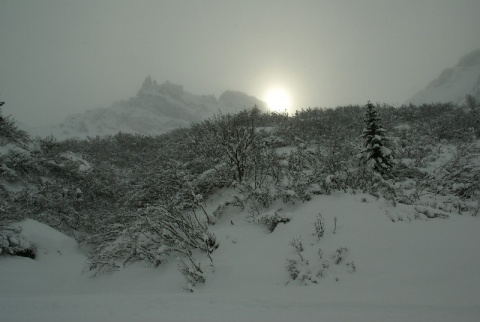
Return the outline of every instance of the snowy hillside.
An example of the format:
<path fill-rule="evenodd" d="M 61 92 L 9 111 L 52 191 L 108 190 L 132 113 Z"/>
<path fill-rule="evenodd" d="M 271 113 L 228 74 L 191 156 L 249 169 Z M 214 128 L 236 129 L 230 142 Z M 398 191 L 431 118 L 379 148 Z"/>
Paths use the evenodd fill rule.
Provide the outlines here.
<path fill-rule="evenodd" d="M 480 254 L 477 247 L 480 242 L 480 220 L 469 216 L 453 216 L 448 219 L 410 220 L 404 209 L 397 209 L 387 202 L 365 195 L 336 195 L 316 197 L 311 202 L 284 209 L 291 213 L 291 222 L 279 225 L 271 234 L 266 228 L 250 222 L 248 213 L 236 211 L 222 217 L 213 228 L 221 245 L 212 256 L 214 261 L 205 285 L 190 294 L 182 289 L 184 282 L 174 261 L 159 269 L 147 268 L 141 265 L 130 266 L 117 274 L 90 279 L 86 267 L 86 257 L 73 240 L 40 223 L 30 220 L 19 223 L 23 228 L 22 234 L 37 245 L 40 255 L 34 260 L 20 257 L 0 258 L 0 311 L 4 321 L 215 321 L 477 321 L 480 316 Z M 289 243 L 299 237 L 305 246 L 304 255 L 314 274 L 317 263 L 325 263 L 329 265 L 316 283 L 309 282 L 306 287 L 301 281 L 291 281 L 285 268 L 286 260 L 297 256 Z M 313 223 L 320 212 L 323 216 L 326 230 L 322 240 L 317 240 Z M 333 258 L 338 248 L 346 248 L 344 256 L 337 265 Z M 392 222 L 386 214 L 390 214 L 401 221 Z M 355 270 L 346 264 L 355 262 Z M 215 203 L 221 202 L 222 196 L 217 196 Z M 320 249 L 324 260 L 319 260 Z M 334 231 L 334 218 L 338 223 Z"/>
<path fill-rule="evenodd" d="M 456 104 L 461 103 L 465 100 L 465 96 L 469 94 L 480 101 L 480 48 L 461 58 L 455 67 L 446 69 L 442 72 L 438 78 L 434 80 L 423 90 L 419 92 L 407 101 L 407 103 L 420 104 L 438 102 L 452 102 Z"/>
<path fill-rule="evenodd" d="M 477 112 L 449 104 L 393 107 L 368 103 L 364 106 L 301 110 L 293 116 L 278 113 L 262 114 L 256 108 L 233 114 L 220 114 L 203 122 L 156 137 L 122 133 L 83 140 L 31 139 L 8 118 L 0 118 L 0 321 L 394 321 L 478 321 L 480 317 L 480 233 L 480 132 L 476 131 Z"/>
<path fill-rule="evenodd" d="M 59 138 L 77 137 L 81 138 L 115 134 L 119 132 L 147 135 L 158 135 L 180 127 L 187 127 L 193 122 L 199 122 L 219 112 L 228 113 L 242 110 L 256 105 L 266 112 L 266 104 L 256 98 L 240 92 L 226 91 L 218 99 L 213 95 L 194 95 L 183 90 L 183 86 L 170 83 L 159 84 L 149 76 L 145 80 L 136 96 L 124 101 L 115 102 L 111 107 L 91 109 L 84 113 L 69 116 L 63 123 L 52 128 L 25 128 L 33 134 L 43 136 L 52 135 Z"/>

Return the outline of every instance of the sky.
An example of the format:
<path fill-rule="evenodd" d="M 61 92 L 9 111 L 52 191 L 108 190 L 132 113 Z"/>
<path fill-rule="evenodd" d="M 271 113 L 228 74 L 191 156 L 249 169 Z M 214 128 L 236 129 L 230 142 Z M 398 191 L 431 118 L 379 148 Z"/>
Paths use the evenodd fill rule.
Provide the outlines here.
<path fill-rule="evenodd" d="M 364 104 L 368 101 L 400 105 L 438 76 L 443 69 L 454 66 L 462 56 L 480 47 L 480 0 L 339 0 L 333 1 L 231 0 L 171 0 L 130 0 L 0 0 L 0 100 L 5 102 L 3 113 L 30 125 L 44 125 L 62 122 L 67 115 L 98 107 L 108 107 L 114 102 L 134 96 L 148 74 L 159 83 L 167 81 L 183 85 L 186 91 L 199 95 L 213 94 L 218 96 L 226 90 L 236 90 L 264 99 L 272 88 L 283 88 L 290 101 L 290 110 L 312 107 L 332 107 L 349 104 Z"/>

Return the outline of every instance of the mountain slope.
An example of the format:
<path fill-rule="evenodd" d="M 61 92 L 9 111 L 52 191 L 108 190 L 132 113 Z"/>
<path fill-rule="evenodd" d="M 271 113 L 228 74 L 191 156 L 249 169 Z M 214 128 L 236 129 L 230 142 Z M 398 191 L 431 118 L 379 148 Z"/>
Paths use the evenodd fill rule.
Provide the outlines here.
<path fill-rule="evenodd" d="M 480 101 L 480 48 L 468 54 L 461 58 L 455 67 L 446 69 L 442 72 L 438 78 L 434 80 L 423 90 L 419 92 L 409 99 L 407 103 L 419 104 L 437 102 L 445 102 L 462 103 L 466 95 L 470 94 Z"/>
<path fill-rule="evenodd" d="M 184 91 L 183 86 L 170 83 L 159 84 L 148 76 L 135 97 L 114 103 L 111 107 L 91 109 L 84 113 L 69 116 L 63 123 L 52 128 L 44 129 L 27 129 L 33 133 L 40 136 L 51 135 L 60 138 L 77 137 L 81 138 L 114 134 L 119 132 L 149 135 L 158 135 L 180 127 L 186 127 L 191 123 L 203 120 L 220 111 L 224 113 L 234 112 L 257 105 L 261 110 L 266 110 L 266 104 L 256 98 L 240 92 L 226 91 L 218 99 L 213 95 L 195 95 Z"/>

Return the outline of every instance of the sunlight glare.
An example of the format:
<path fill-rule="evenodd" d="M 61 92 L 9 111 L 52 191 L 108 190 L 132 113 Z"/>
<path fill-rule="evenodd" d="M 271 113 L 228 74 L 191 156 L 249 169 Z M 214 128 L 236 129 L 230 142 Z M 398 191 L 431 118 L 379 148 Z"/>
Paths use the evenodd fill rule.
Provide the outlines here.
<path fill-rule="evenodd" d="M 283 88 L 277 87 L 271 89 L 266 93 L 265 98 L 268 108 L 272 111 L 277 112 L 282 112 L 287 111 L 290 107 L 291 102 L 289 93 Z"/>

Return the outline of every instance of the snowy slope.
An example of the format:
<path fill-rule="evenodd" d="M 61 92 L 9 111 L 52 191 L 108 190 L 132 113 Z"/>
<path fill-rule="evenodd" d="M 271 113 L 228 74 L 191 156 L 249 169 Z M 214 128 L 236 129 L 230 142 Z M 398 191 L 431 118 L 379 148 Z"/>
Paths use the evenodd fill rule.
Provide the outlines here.
<path fill-rule="evenodd" d="M 419 92 L 407 101 L 407 103 L 419 104 L 435 102 L 445 102 L 462 103 L 468 93 L 480 100 L 480 48 L 461 58 L 455 67 L 446 69 L 442 72 L 438 78 L 434 80 L 423 90 Z"/>
<path fill-rule="evenodd" d="M 32 133 L 41 136 L 52 135 L 59 138 L 77 137 L 81 138 L 114 134 L 121 132 L 148 135 L 157 135 L 182 127 L 186 127 L 193 122 L 197 122 L 205 119 L 220 111 L 228 113 L 250 108 L 255 105 L 266 111 L 265 103 L 253 97 L 240 92 L 227 91 L 220 96 L 218 100 L 214 95 L 195 95 L 184 91 L 182 86 L 166 82 L 160 85 L 149 77 L 147 77 L 136 96 L 124 101 L 115 102 L 111 107 L 91 109 L 84 113 L 69 116 L 63 123 L 52 128 L 25 128 Z"/>
<path fill-rule="evenodd" d="M 86 272 L 82 272 L 86 260 L 74 241 L 44 225 L 30 220 L 20 223 L 24 228 L 24 235 L 39 246 L 40 256 L 35 260 L 16 257 L 0 257 L 0 320 L 5 321 L 304 321 L 478 321 L 480 317 L 480 254 L 477 248 L 480 241 L 480 221 L 476 217 L 453 215 L 446 219 L 413 219 L 412 210 L 406 206 L 394 206 L 382 199 L 378 200 L 372 196 L 337 193 L 329 196 L 316 196 L 311 202 L 285 206 L 282 211 L 292 219 L 288 224 L 280 224 L 271 234 L 265 226 L 252 222 L 248 212 L 233 208 L 226 212 L 212 228 L 221 245 L 212 255 L 214 263 L 205 285 L 197 287 L 194 293 L 183 291 L 184 279 L 178 272 L 174 260 L 155 269 L 136 264 L 112 275 L 89 279 Z M 304 256 L 308 259 L 313 270 L 318 261 L 318 249 L 321 248 L 324 260 L 331 263 L 316 284 L 291 280 L 285 267 L 286 259 L 297 256 L 289 244 L 293 238 L 301 238 L 305 247 Z M 318 241 L 314 234 L 314 222 L 320 212 L 326 223 L 325 235 Z M 206 203 L 211 211 L 229 195 L 227 191 Z M 347 248 L 344 258 L 337 266 L 331 257 L 339 247 Z M 356 266 L 355 273 L 346 264 L 353 261 Z M 334 234 L 334 220 L 336 216 L 338 223 Z"/>

